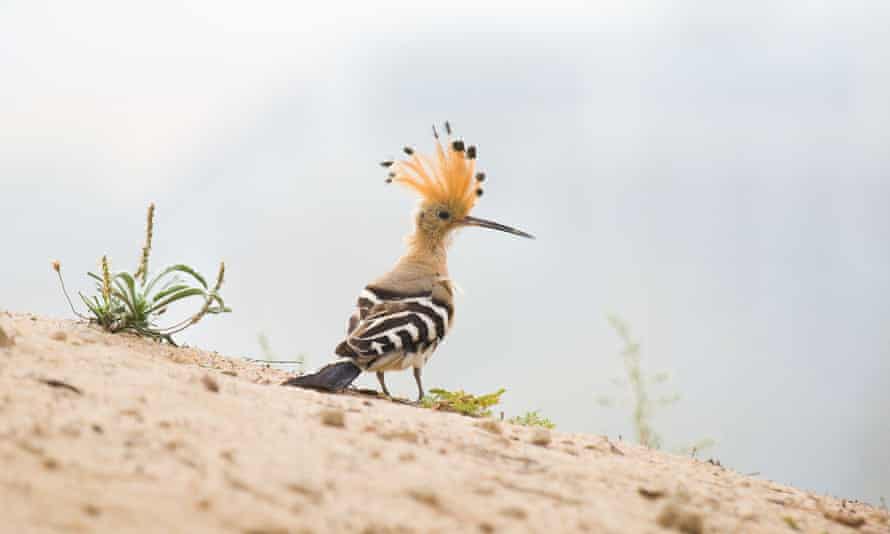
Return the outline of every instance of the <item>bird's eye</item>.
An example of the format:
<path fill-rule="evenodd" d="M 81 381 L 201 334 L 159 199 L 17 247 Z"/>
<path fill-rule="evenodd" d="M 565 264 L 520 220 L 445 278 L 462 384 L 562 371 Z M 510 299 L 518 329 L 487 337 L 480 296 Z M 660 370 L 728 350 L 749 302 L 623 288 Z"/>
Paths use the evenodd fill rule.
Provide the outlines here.
<path fill-rule="evenodd" d="M 437 215 L 440 219 L 445 220 L 449 219 L 451 214 L 447 211 L 439 211 Z"/>

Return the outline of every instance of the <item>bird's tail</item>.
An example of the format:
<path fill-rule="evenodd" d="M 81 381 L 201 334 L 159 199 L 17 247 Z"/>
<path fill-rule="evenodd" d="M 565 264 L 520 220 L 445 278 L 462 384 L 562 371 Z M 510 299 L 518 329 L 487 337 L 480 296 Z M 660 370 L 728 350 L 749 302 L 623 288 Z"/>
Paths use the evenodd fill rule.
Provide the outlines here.
<path fill-rule="evenodd" d="M 291 378 L 282 383 L 283 385 L 327 391 L 338 391 L 347 387 L 361 374 L 362 370 L 351 361 L 346 360 L 333 363 L 326 366 L 315 373 Z"/>

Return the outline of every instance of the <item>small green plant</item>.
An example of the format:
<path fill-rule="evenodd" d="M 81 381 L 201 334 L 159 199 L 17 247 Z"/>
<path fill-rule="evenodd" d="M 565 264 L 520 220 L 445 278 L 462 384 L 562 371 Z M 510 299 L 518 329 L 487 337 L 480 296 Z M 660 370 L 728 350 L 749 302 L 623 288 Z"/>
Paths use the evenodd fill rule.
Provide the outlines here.
<path fill-rule="evenodd" d="M 652 387 L 662 385 L 670 380 L 668 374 L 663 372 L 647 375 L 642 369 L 640 343 L 632 338 L 628 324 L 613 314 L 607 318 L 623 344 L 620 354 L 623 361 L 626 374 L 626 382 L 622 380 L 615 383 L 620 386 L 628 386 L 632 399 L 632 421 L 638 443 L 651 448 L 658 449 L 662 447 L 662 438 L 653 425 L 652 420 L 656 411 L 674 404 L 681 398 L 678 394 L 670 394 L 652 398 L 650 391 Z M 715 442 L 710 439 L 703 439 L 678 451 L 694 456 L 702 450 L 713 446 Z M 609 397 L 599 397 L 599 403 L 604 406 L 612 406 L 613 400 Z"/>
<path fill-rule="evenodd" d="M 525 426 L 537 426 L 552 429 L 557 426 L 547 418 L 540 415 L 538 410 L 527 412 L 527 413 L 521 416 L 515 416 L 509 419 L 508 422 L 514 424 Z"/>
<path fill-rule="evenodd" d="M 102 256 L 100 263 L 100 273 L 87 273 L 96 283 L 96 294 L 90 297 L 78 293 L 91 315 L 84 316 L 76 310 L 68 294 L 61 273 L 61 264 L 55 260 L 52 265 L 58 275 L 62 290 L 73 312 L 79 317 L 97 324 L 109 332 L 128 332 L 158 340 L 163 340 L 175 345 L 171 336 L 199 322 L 205 315 L 230 312 L 219 293 L 224 279 L 225 265 L 221 262 L 215 283 L 211 288 L 203 276 L 187 265 L 178 264 L 167 267 L 154 276 L 149 276 L 148 269 L 153 233 L 154 203 L 148 207 L 146 238 L 135 273 L 124 271 L 112 272 L 107 256 Z M 169 326 L 159 326 L 156 321 L 174 303 L 196 297 L 202 302 L 201 307 L 193 314 Z"/>
<path fill-rule="evenodd" d="M 608 317 L 609 322 L 623 343 L 623 347 L 620 353 L 627 375 L 628 384 L 631 391 L 633 407 L 632 418 L 638 444 L 657 449 L 662 446 L 662 439 L 652 426 L 652 418 L 657 405 L 667 405 L 677 401 L 675 397 L 662 399 L 656 402 L 650 398 L 648 388 L 650 381 L 657 383 L 664 382 L 667 378 L 666 374 L 661 373 L 656 375 L 651 380 L 643 374 L 641 363 L 640 344 L 632 339 L 630 333 L 628 325 L 615 315 Z M 601 398 L 600 403 L 607 406 L 611 404 L 611 398 Z"/>
<path fill-rule="evenodd" d="M 788 525 L 788 527 L 795 531 L 800 531 L 800 528 L 796 521 L 795 521 L 793 517 L 789 516 L 783 516 L 782 518 L 784 522 Z"/>
<path fill-rule="evenodd" d="M 430 409 L 455 412 L 472 417 L 487 417 L 491 415 L 491 407 L 499 404 L 501 395 L 507 391 L 502 388 L 495 392 L 478 396 L 460 390 L 452 392 L 442 389 L 431 389 L 428 395 L 422 399 L 421 405 Z"/>

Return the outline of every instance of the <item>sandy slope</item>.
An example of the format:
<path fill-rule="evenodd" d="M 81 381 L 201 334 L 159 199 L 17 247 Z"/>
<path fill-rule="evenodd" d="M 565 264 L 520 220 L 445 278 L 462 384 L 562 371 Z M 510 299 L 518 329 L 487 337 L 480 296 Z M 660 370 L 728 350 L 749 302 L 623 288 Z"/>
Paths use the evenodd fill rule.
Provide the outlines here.
<path fill-rule="evenodd" d="M 328 395 L 277 386 L 285 374 L 194 349 L 178 349 L 124 335 L 110 336 L 84 324 L 0 312 L 0 384 L 0 532 L 399 532 L 794 532 L 890 532 L 888 515 L 874 508 L 816 495 L 734 472 L 705 462 L 657 452 L 598 436 L 542 431 L 426 410 L 358 396 Z M 865 521 L 856 529 L 841 524 Z"/>

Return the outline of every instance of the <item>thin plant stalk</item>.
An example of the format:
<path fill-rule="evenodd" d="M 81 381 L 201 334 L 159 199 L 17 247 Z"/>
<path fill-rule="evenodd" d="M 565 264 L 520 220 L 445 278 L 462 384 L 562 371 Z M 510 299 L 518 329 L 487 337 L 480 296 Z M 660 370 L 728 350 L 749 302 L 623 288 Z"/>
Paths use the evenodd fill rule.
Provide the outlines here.
<path fill-rule="evenodd" d="M 61 264 L 58 260 L 54 260 L 52 263 L 53 270 L 57 273 L 61 288 L 66 299 L 72 312 L 78 317 L 85 320 L 89 318 L 79 313 L 74 306 L 72 301 L 67 291 L 63 278 L 61 274 Z"/>

